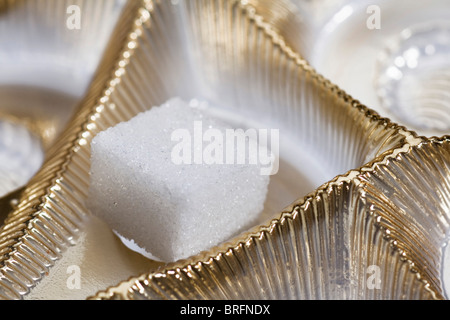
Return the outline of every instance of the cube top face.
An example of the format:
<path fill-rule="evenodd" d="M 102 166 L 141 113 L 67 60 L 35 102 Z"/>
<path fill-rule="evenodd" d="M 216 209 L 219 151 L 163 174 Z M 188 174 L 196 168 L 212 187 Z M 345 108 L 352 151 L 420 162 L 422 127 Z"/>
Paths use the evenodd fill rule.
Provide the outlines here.
<path fill-rule="evenodd" d="M 186 193 L 197 192 L 196 186 L 202 187 L 210 182 L 205 178 L 214 179 L 217 184 L 226 182 L 227 174 L 238 175 L 242 172 L 248 171 L 255 176 L 264 175 L 262 160 L 270 170 L 270 150 L 267 142 L 259 139 L 258 132 L 237 128 L 233 128 L 231 124 L 220 118 L 211 116 L 207 112 L 191 107 L 179 98 L 175 98 L 162 105 L 140 114 L 129 121 L 121 123 L 98 134 L 93 141 L 91 147 L 95 151 L 109 153 L 110 165 L 117 161 L 121 167 L 127 167 L 139 169 L 140 175 L 149 175 L 156 181 L 163 183 L 170 183 L 177 193 Z M 106 164 L 93 162 L 94 166 L 100 167 Z M 141 179 L 138 175 L 133 179 Z"/>

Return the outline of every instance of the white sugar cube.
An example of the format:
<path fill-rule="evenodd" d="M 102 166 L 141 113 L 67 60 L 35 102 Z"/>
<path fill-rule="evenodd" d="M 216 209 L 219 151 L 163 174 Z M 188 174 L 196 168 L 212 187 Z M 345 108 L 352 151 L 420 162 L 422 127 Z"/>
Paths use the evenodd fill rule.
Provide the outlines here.
<path fill-rule="evenodd" d="M 93 140 L 91 146 L 91 182 L 87 204 L 92 213 L 106 221 L 113 230 L 123 237 L 133 241 L 157 259 L 168 262 L 186 258 L 228 240 L 251 225 L 263 209 L 270 176 L 261 173 L 263 164 L 251 160 L 253 152 L 264 148 L 255 149 L 251 139 L 247 139 L 249 153 L 245 157 L 246 163 L 238 162 L 239 154 L 230 157 L 230 151 L 237 152 L 238 144 L 225 139 L 227 130 L 234 130 L 223 123 L 175 97 L 163 105 L 140 114 L 129 121 L 121 123 L 98 134 Z M 228 162 L 234 157 L 235 163 Z"/>

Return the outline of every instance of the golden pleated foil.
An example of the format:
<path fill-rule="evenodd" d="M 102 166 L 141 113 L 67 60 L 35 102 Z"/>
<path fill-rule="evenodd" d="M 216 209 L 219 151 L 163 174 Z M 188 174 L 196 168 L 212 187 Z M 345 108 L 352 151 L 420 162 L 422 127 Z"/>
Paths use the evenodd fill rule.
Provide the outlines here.
<path fill-rule="evenodd" d="M 450 218 L 450 137 L 427 139 L 416 145 L 398 149 L 359 170 L 335 179 L 301 201 L 265 228 L 261 228 L 241 241 L 221 250 L 214 256 L 199 258 L 198 262 L 173 265 L 161 271 L 135 278 L 123 283 L 119 286 L 97 294 L 96 299 L 324 299 L 435 299 L 444 297 L 441 272 L 442 258 L 442 244 L 447 240 Z M 379 272 L 380 280 L 379 286 L 371 281 L 375 272 Z"/>
<path fill-rule="evenodd" d="M 87 95 L 63 135 L 49 151 L 47 161 L 41 170 L 27 187 L 16 210 L 10 214 L 0 233 L 1 270 L 0 293 L 3 298 L 19 298 L 38 282 L 73 241 L 86 213 L 84 202 L 89 183 L 90 142 L 95 134 L 175 96 L 184 98 L 201 97 L 219 106 L 232 106 L 237 111 L 270 126 L 280 127 L 294 137 L 300 149 L 313 154 L 324 170 L 330 167 L 342 173 L 306 197 L 301 196 L 291 207 L 274 212 L 272 220 L 226 243 L 186 260 L 170 264 L 154 272 L 129 279 L 92 297 L 99 299 L 364 299 L 421 299 L 442 298 L 442 291 L 436 277 L 435 266 L 422 257 L 429 253 L 415 250 L 422 238 L 395 236 L 403 232 L 396 223 L 386 224 L 399 213 L 379 209 L 369 195 L 379 198 L 384 189 L 368 193 L 380 186 L 374 179 L 378 169 L 388 165 L 396 158 L 426 144 L 425 140 L 377 115 L 318 74 L 292 49 L 278 32 L 281 20 L 270 17 L 267 22 L 258 12 L 258 2 L 230 0 L 197 0 L 161 1 L 130 1 L 126 8 Z M 382 277 L 380 287 L 369 282 L 373 265 Z"/>
<path fill-rule="evenodd" d="M 86 195 L 84 178 L 78 177 L 78 172 L 89 169 L 87 157 L 80 157 L 78 139 L 83 130 L 82 126 L 87 111 L 79 109 L 55 143 L 50 143 L 46 152 L 46 159 L 40 171 L 34 176 L 21 194 L 14 194 L 18 199 L 18 203 L 7 217 L 0 229 L 0 299 L 20 299 L 41 279 L 47 275 L 49 270 L 62 255 L 68 247 L 73 244 L 78 236 L 85 215 L 83 199 Z M 113 73 L 117 57 L 130 32 L 140 4 L 136 1 L 130 1 L 123 10 L 123 14 L 117 24 L 117 29 L 99 66 L 96 74 L 82 103 L 88 103 L 103 94 L 105 80 Z M 43 12 L 56 19 L 61 14 L 66 18 L 66 7 L 60 7 L 58 1 L 52 0 L 44 1 L 2 0 L 2 10 L 6 12 L 20 8 L 19 13 L 23 14 L 21 21 L 33 21 L 37 6 Z M 104 14 L 111 1 L 96 1 L 74 2 L 90 12 L 82 18 L 87 27 L 90 20 L 86 17 L 99 18 L 93 12 Z M 54 36 L 55 43 L 64 43 L 62 38 Z M 85 6 L 94 5 L 95 9 L 87 10 Z M 82 42 L 78 46 L 85 48 L 86 43 Z M 70 161 L 71 169 L 66 166 Z M 102 4 L 106 5 L 101 12 Z M 23 29 L 29 25 L 22 25 Z M 103 28 L 96 28 L 97 32 Z M 26 31 L 24 37 L 29 36 Z"/>

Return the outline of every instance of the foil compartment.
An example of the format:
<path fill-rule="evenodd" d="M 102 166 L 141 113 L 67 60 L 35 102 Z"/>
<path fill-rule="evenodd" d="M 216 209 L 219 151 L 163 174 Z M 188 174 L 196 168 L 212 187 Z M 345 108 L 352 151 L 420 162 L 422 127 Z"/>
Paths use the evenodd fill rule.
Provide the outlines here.
<path fill-rule="evenodd" d="M 2 211 L 2 220 L 1 251 L 2 259 L 8 260 L 9 252 L 21 251 L 14 259 L 2 264 L 3 268 L 2 276 L 3 286 L 1 297 L 5 299 L 16 299 L 33 287 L 36 281 L 47 274 L 49 268 L 61 252 L 45 240 L 39 241 L 41 233 L 48 234 L 59 245 L 70 245 L 78 235 L 79 213 L 67 219 L 64 211 L 68 207 L 78 213 L 77 204 L 52 199 L 52 210 L 62 214 L 48 220 L 49 216 L 42 218 L 46 221 L 41 225 L 35 213 L 40 211 L 44 195 L 51 191 L 47 189 L 53 182 L 47 171 L 53 165 L 51 148 L 58 139 L 65 139 L 63 131 L 89 87 L 108 40 L 108 36 L 114 27 L 124 5 L 123 0 L 87 1 L 56 1 L 0 0 L 0 41 L 2 49 L 0 62 L 2 70 L 0 77 L 0 95 L 2 100 L 0 114 L 2 121 L 17 124 L 22 132 L 26 129 L 28 134 L 22 134 L 24 138 L 33 137 L 33 143 L 26 144 L 19 134 L 9 135 L 26 156 L 20 159 L 25 163 L 17 174 L 29 173 L 31 169 L 39 170 L 24 177 L 29 180 L 28 188 L 13 185 L 11 177 L 2 181 L 2 185 L 10 192 L 1 201 L 6 204 Z M 69 16 L 66 10 L 70 4 L 79 6 L 82 14 L 81 30 L 69 30 L 65 24 Z M 26 229 L 38 223 L 38 228 L 33 227 L 32 236 Z M 30 163 L 35 164 L 37 158 L 40 163 L 32 167 Z M 11 153 L 8 149 L 4 149 L 5 154 Z"/>
<path fill-rule="evenodd" d="M 260 228 L 243 241 L 223 247 L 219 254 L 195 262 L 175 265 L 163 270 L 132 279 L 98 294 L 91 299 L 333 299 L 448 299 L 449 278 L 445 268 L 449 263 L 445 256 L 450 224 L 450 137 L 446 137 L 425 139 L 421 142 L 398 149 L 380 158 L 357 171 L 353 171 L 328 183 L 286 211 L 283 215 L 265 228 Z"/>
<path fill-rule="evenodd" d="M 91 80 L 107 42 L 108 36 L 115 24 L 124 0 L 79 1 L 56 1 L 0 0 L 0 87 L 0 124 L 2 128 L 2 142 L 0 142 L 0 157 L 11 160 L 1 161 L 0 168 L 1 173 L 0 196 L 4 196 L 25 186 L 31 177 L 38 171 L 44 160 L 46 151 L 59 135 L 69 120 L 77 103 L 81 100 Z M 72 27 L 70 18 L 74 13 L 71 8 L 79 10 L 81 25 Z"/>
<path fill-rule="evenodd" d="M 267 23 L 256 6 L 244 1 L 130 1 L 122 17 L 89 90 L 63 134 L 49 150 L 47 162 L 26 188 L 17 207 L 0 230 L 1 271 L 0 288 L 4 298 L 21 298 L 45 276 L 45 272 L 55 264 L 70 245 L 76 245 L 76 234 L 89 214 L 84 206 L 89 179 L 89 143 L 96 133 L 163 102 L 176 95 L 186 98 L 201 97 L 221 107 L 282 130 L 280 134 L 291 137 L 302 154 L 308 154 L 321 169 L 313 174 L 326 173 L 330 181 L 308 195 L 297 194 L 298 200 L 286 209 L 278 208 L 264 223 L 224 244 L 186 260 L 167 265 L 99 293 L 95 298 L 107 299 L 162 298 L 314 298 L 318 299 L 359 298 L 427 299 L 441 297 L 427 273 L 413 268 L 415 256 L 404 255 L 397 249 L 401 242 L 393 243 L 379 225 L 371 207 L 366 201 L 359 176 L 391 156 L 421 143 L 423 139 L 365 107 L 317 73 L 276 31 L 276 23 Z M 383 290 L 375 290 L 366 285 L 368 266 L 378 266 L 384 275 Z"/>
<path fill-rule="evenodd" d="M 46 145 L 53 141 L 62 130 L 72 114 L 77 102 L 82 99 L 92 79 L 125 0 L 77 1 L 57 1 L 1 0 L 0 33 L 0 42 L 1 46 L 0 63 L 2 70 L 0 77 L 0 92 L 2 96 L 1 115 L 13 116 L 34 129 Z M 72 15 L 79 13 L 80 25 L 72 25 Z M 19 99 L 21 95 L 29 98 Z"/>
<path fill-rule="evenodd" d="M 393 121 L 427 137 L 449 135 L 448 121 L 449 107 L 444 93 L 449 81 L 449 58 L 448 23 L 450 16 L 450 8 L 445 0 L 433 0 L 426 3 L 412 3 L 400 0 L 387 1 L 383 0 L 323 0 L 313 1 L 291 0 L 302 20 L 306 23 L 309 36 L 308 50 L 299 51 L 316 70 L 351 95 L 355 96 L 366 105 Z M 299 36 L 292 41 L 301 42 L 304 33 L 299 30 Z"/>

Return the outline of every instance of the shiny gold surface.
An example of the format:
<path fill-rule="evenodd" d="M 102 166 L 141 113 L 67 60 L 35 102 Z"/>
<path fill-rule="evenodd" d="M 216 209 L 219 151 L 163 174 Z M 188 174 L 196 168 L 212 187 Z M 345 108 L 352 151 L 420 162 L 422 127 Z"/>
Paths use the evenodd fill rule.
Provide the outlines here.
<path fill-rule="evenodd" d="M 0 3 L 0 14 L 4 13 L 7 10 L 16 4 L 16 0 L 1 0 Z"/>
<path fill-rule="evenodd" d="M 8 194 L 1 198 L 0 199 L 0 220 L 2 225 L 3 223 L 6 218 L 17 206 L 22 193 L 23 193 L 24 189 L 25 188 L 20 188 Z"/>
<path fill-rule="evenodd" d="M 76 97 L 56 91 L 48 89 L 34 87 L 20 86 L 0 86 L 0 95 L 2 98 L 0 109 L 0 118 L 4 120 L 9 120 L 13 122 L 24 126 L 37 136 L 39 137 L 42 143 L 43 149 L 47 150 L 63 130 L 72 114 L 74 109 L 79 101 Z"/>
<path fill-rule="evenodd" d="M 28 293 L 75 241 L 83 220 L 89 215 L 84 206 L 89 180 L 90 142 L 95 134 L 177 95 L 183 97 L 201 96 L 222 106 L 230 106 L 255 120 L 280 127 L 295 138 L 302 152 L 311 152 L 323 169 L 333 168 L 340 174 L 307 196 L 299 195 L 299 199 L 286 209 L 280 208 L 264 223 L 224 244 L 186 260 L 177 262 L 130 279 L 95 295 L 95 299 L 405 299 L 438 299 L 443 297 L 436 273 L 437 265 L 422 257 L 427 252 L 416 249 L 425 237 L 397 236 L 398 223 L 384 224 L 399 211 L 379 210 L 368 194 L 378 186 L 376 179 L 369 183 L 382 167 L 388 168 L 393 159 L 407 155 L 429 142 L 379 116 L 315 72 L 280 34 L 292 28 L 282 29 L 289 13 L 282 8 L 272 10 L 268 1 L 207 0 L 187 1 L 146 1 L 128 2 L 88 92 L 60 138 L 49 148 L 44 166 L 22 193 L 20 200 L 0 230 L 0 297 L 7 299 L 19 299 Z M 377 265 L 383 274 L 383 290 L 373 290 L 367 287 L 367 267 Z M 260 15 L 269 14 L 267 21 Z M 380 181 L 389 177 L 381 175 Z"/>
<path fill-rule="evenodd" d="M 337 178 L 302 200 L 265 228 L 261 228 L 243 240 L 223 247 L 215 257 L 197 257 L 197 262 L 175 264 L 160 271 L 132 279 L 97 295 L 94 299 L 271 299 L 276 298 L 337 299 L 444 299 L 441 269 L 442 245 L 447 240 L 447 232 L 449 225 L 450 137 L 427 139 L 417 144 L 398 149 L 359 170 Z M 381 267 L 382 282 L 377 290 L 367 286 L 367 266 Z M 336 282 L 335 275 L 341 273 L 348 275 L 347 281 Z M 339 243 L 345 243 L 348 250 L 335 250 Z"/>

